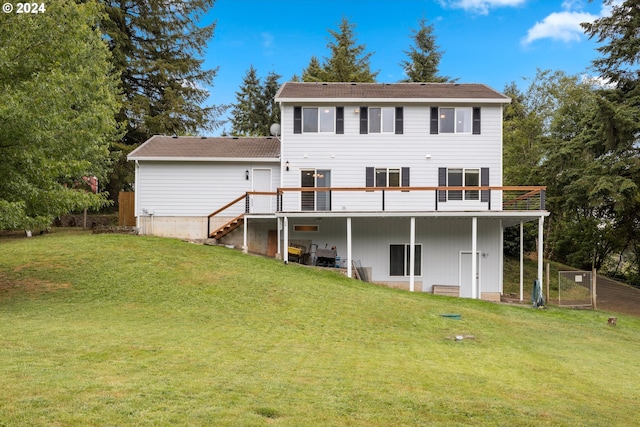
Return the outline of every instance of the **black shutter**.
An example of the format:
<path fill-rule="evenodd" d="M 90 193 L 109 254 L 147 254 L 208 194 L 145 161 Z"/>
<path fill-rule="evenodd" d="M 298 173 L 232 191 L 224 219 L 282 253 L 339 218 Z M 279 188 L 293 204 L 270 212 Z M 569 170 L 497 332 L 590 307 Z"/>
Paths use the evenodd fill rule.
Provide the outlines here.
<path fill-rule="evenodd" d="M 366 167 L 366 177 L 365 182 L 366 180 L 365 186 L 368 187 L 374 187 L 375 185 L 375 176 L 374 167 Z"/>
<path fill-rule="evenodd" d="M 438 186 L 446 186 L 447 184 L 447 168 L 439 168 L 438 171 Z M 447 198 L 446 191 L 442 190 L 438 190 L 438 201 L 441 202 L 446 202 Z"/>
<path fill-rule="evenodd" d="M 404 187 L 409 187 L 410 185 L 410 168 L 408 167 L 402 167 L 401 170 L 401 186 Z"/>
<path fill-rule="evenodd" d="M 438 107 L 431 107 L 430 122 L 430 134 L 438 134 L 438 125 L 439 121 L 438 116 L 439 110 L 438 112 Z"/>
<path fill-rule="evenodd" d="M 293 129 L 294 134 L 301 134 L 302 132 L 302 107 L 298 106 L 294 106 L 294 131 Z"/>
<path fill-rule="evenodd" d="M 472 134 L 477 134 L 477 135 L 481 134 L 481 111 L 480 107 L 474 107 L 473 110 Z"/>
<path fill-rule="evenodd" d="M 368 134 L 368 107 L 360 107 L 360 134 Z"/>
<path fill-rule="evenodd" d="M 336 134 L 344 134 L 344 107 L 336 107 Z"/>
<path fill-rule="evenodd" d="M 489 186 L 489 168 L 481 168 L 480 183 L 481 186 Z M 490 190 L 482 190 L 481 193 L 481 202 L 489 202 L 490 194 Z"/>
<path fill-rule="evenodd" d="M 403 134 L 403 107 L 396 107 L 395 110 L 395 134 Z"/>
<path fill-rule="evenodd" d="M 408 167 L 402 167 L 401 170 L 401 186 L 404 187 L 409 187 L 410 185 L 410 168 Z M 407 190 L 402 190 L 407 192 L 409 191 Z"/>

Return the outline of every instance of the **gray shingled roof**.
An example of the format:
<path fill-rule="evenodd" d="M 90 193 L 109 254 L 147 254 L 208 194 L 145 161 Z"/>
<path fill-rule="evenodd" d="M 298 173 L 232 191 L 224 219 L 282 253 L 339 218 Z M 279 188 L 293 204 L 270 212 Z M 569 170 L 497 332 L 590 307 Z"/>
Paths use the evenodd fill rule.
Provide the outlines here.
<path fill-rule="evenodd" d="M 510 98 L 482 84 L 432 83 L 401 83 L 391 84 L 369 83 L 316 83 L 288 82 L 281 86 L 275 100 L 314 99 L 326 98 L 331 99 L 413 99 L 472 99 L 499 100 L 503 102 L 509 102 Z"/>
<path fill-rule="evenodd" d="M 128 155 L 128 160 L 144 160 L 197 159 L 266 159 L 279 160 L 280 150 L 280 143 L 278 139 L 273 137 L 190 137 L 184 136 L 176 137 L 155 135 Z"/>

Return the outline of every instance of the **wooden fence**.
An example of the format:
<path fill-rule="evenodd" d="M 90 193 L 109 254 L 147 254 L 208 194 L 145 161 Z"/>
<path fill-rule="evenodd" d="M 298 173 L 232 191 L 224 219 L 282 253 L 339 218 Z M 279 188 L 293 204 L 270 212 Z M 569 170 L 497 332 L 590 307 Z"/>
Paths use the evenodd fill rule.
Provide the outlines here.
<path fill-rule="evenodd" d="M 118 197 L 119 213 L 119 226 L 136 226 L 135 209 L 135 192 L 120 192 Z"/>

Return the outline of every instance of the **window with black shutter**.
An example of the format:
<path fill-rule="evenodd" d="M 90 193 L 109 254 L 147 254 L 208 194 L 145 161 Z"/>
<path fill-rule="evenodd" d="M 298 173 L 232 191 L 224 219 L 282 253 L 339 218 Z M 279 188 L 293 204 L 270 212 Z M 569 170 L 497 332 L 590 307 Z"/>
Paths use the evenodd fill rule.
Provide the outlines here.
<path fill-rule="evenodd" d="M 375 185 L 375 168 L 373 167 L 366 167 L 366 171 L 365 184 L 366 187 L 374 187 Z"/>
<path fill-rule="evenodd" d="M 481 168 L 480 177 L 481 182 L 481 186 L 489 186 L 489 168 Z M 490 190 L 482 190 L 481 193 L 481 202 L 489 202 L 490 196 Z"/>
<path fill-rule="evenodd" d="M 481 134 L 481 111 L 480 107 L 474 107 L 473 110 L 473 119 L 472 130 L 472 134 Z"/>
<path fill-rule="evenodd" d="M 438 171 L 438 186 L 446 186 L 447 184 L 447 168 L 439 168 Z M 438 193 L 438 202 L 446 202 L 447 200 L 447 194 L 445 190 L 439 190 Z"/>
<path fill-rule="evenodd" d="M 294 106 L 294 120 L 293 122 L 294 128 L 293 130 L 294 134 L 301 134 L 302 132 L 302 107 L 300 106 Z"/>
<path fill-rule="evenodd" d="M 344 134 L 344 107 L 336 107 L 336 134 Z"/>
<path fill-rule="evenodd" d="M 403 134 L 403 107 L 396 107 L 395 110 L 395 134 Z"/>
<path fill-rule="evenodd" d="M 439 119 L 438 115 L 439 111 L 438 107 L 431 107 L 430 120 L 430 134 L 438 134 L 438 127 Z"/>
<path fill-rule="evenodd" d="M 360 107 L 360 134 L 368 134 L 368 107 Z"/>

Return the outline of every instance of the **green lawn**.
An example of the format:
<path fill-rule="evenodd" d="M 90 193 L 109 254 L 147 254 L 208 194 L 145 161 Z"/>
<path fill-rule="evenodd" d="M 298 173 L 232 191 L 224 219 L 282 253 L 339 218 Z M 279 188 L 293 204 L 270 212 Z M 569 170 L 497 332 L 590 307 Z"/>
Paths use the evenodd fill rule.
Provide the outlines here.
<path fill-rule="evenodd" d="M 556 425 L 628 426 L 637 424 L 640 404 L 640 375 L 636 362 L 640 339 L 640 319 L 619 315 L 617 327 L 607 326 L 608 313 L 550 308 L 546 310 L 404 292 L 350 280 L 338 274 L 247 255 L 221 247 L 201 246 L 170 239 L 59 232 L 27 239 L 0 239 L 0 426 L 170 425 L 201 426 L 347 426 Z M 462 314 L 461 321 L 440 316 L 445 313 Z M 466 336 L 460 343 L 452 339 L 457 335 Z"/>

